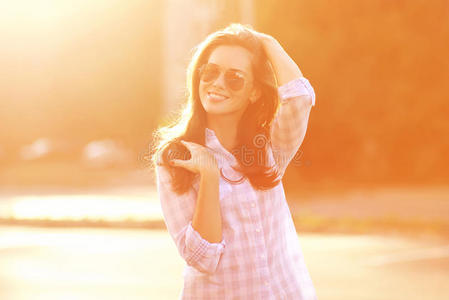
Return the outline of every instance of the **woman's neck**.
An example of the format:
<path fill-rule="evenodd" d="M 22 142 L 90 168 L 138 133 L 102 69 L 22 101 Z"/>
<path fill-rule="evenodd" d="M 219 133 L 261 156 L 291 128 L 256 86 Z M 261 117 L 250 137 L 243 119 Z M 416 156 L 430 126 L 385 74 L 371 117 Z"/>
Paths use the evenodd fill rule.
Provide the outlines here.
<path fill-rule="evenodd" d="M 230 118 L 222 117 L 217 118 L 215 115 L 213 118 L 207 118 L 207 123 L 208 121 L 207 127 L 215 132 L 215 134 L 218 139 L 223 147 L 230 152 L 236 146 L 237 138 L 237 128 L 238 122 L 235 122 L 235 120 L 231 120 Z"/>

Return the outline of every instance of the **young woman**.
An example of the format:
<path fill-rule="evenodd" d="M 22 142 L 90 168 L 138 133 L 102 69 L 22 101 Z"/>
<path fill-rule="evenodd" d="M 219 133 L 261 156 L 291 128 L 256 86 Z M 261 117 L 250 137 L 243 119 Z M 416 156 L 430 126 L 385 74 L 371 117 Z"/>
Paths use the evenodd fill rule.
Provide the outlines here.
<path fill-rule="evenodd" d="M 197 46 L 187 71 L 187 103 L 178 120 L 166 127 L 159 128 L 155 135 L 157 145 L 153 151 L 153 159 L 156 166 L 158 192 L 166 225 L 180 255 L 186 262 L 181 299 L 279 299 L 316 300 L 316 293 L 305 263 L 299 241 L 285 196 L 281 180 L 287 166 L 295 155 L 304 138 L 311 108 L 315 103 L 314 90 L 299 68 L 274 38 L 239 24 L 232 24 L 226 28 L 211 34 Z"/>

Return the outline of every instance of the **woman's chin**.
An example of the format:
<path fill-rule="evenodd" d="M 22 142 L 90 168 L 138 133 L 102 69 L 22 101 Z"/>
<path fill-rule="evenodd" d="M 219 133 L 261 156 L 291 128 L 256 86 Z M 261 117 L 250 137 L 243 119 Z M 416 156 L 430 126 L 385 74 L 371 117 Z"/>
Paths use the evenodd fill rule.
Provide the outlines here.
<path fill-rule="evenodd" d="M 227 111 L 226 103 L 222 102 L 205 101 L 207 102 L 202 104 L 206 112 L 211 113 L 217 114 L 220 113 L 226 113 Z"/>
<path fill-rule="evenodd" d="M 215 108 L 208 108 L 210 109 L 206 109 L 206 111 L 208 114 L 219 115 L 223 115 L 229 113 L 229 112 L 223 109 Z"/>

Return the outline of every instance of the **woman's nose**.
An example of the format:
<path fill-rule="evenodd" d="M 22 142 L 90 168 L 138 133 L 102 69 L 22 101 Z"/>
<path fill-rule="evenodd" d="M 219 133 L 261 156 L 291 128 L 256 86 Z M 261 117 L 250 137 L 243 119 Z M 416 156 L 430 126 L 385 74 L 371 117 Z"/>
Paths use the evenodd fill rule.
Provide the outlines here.
<path fill-rule="evenodd" d="M 225 89 L 226 85 L 225 86 L 224 74 L 225 73 L 221 72 L 220 73 L 216 79 L 214 81 L 212 85 L 215 86 L 221 87 L 221 88 Z"/>

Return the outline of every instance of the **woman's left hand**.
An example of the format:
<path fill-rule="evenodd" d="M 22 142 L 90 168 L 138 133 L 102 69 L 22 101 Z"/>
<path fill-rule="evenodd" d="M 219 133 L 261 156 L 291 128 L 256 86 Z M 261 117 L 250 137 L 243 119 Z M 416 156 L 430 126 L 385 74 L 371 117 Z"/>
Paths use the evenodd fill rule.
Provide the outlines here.
<path fill-rule="evenodd" d="M 170 165 L 184 168 L 194 173 L 198 173 L 202 175 L 209 173 L 218 173 L 218 165 L 216 160 L 213 154 L 206 147 L 196 143 L 180 140 L 180 141 L 189 151 L 191 155 L 190 159 L 186 160 L 177 159 L 173 159 L 170 161 Z"/>

